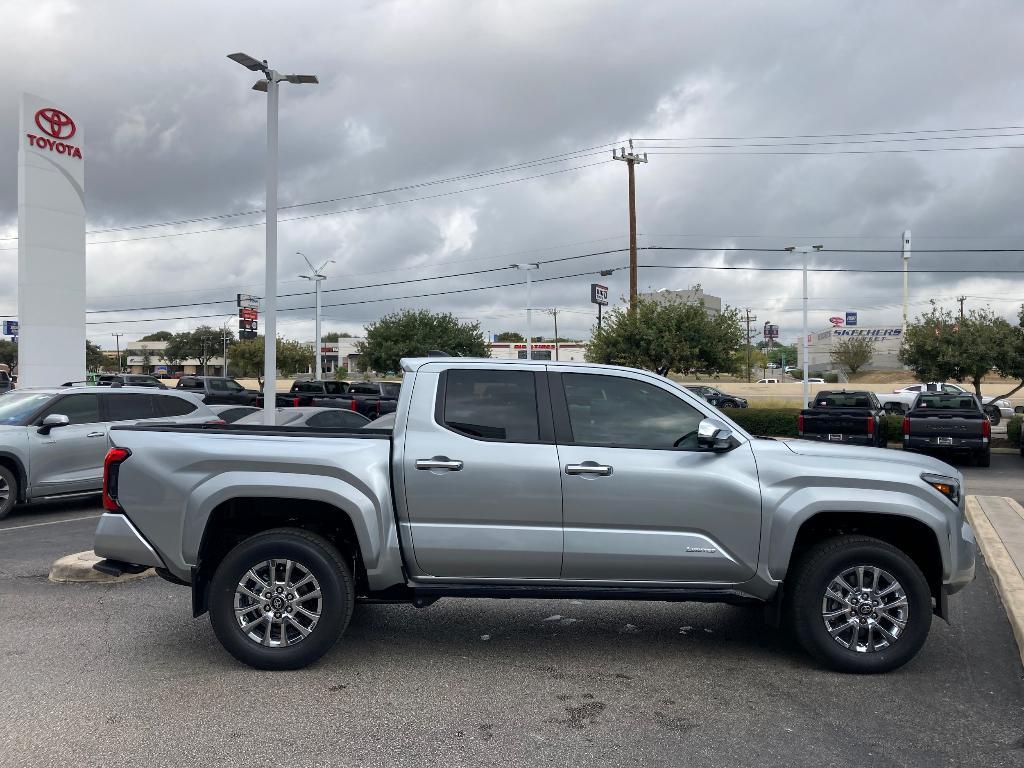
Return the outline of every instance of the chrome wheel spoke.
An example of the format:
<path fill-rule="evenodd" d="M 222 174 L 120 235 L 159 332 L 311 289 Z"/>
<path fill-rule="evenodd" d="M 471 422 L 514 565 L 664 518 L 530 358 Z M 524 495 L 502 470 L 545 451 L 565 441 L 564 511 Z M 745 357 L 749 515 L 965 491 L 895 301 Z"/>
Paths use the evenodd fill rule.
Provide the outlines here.
<path fill-rule="evenodd" d="M 271 648 L 285 648 L 300 642 L 313 632 L 320 618 L 323 598 L 320 585 L 310 569 L 298 561 L 282 559 L 270 559 L 255 564 L 243 574 L 235 589 L 233 609 L 239 628 L 252 642 Z M 309 589 L 303 594 L 298 594 L 298 587 Z M 294 584 L 290 583 L 293 578 L 299 579 Z"/>
<path fill-rule="evenodd" d="M 835 575 L 824 591 L 822 602 L 822 620 L 826 630 L 833 640 L 848 650 L 859 653 L 871 653 L 890 647 L 900 639 L 910 620 L 908 597 L 902 586 L 894 576 L 879 566 L 865 564 L 852 566 Z"/>

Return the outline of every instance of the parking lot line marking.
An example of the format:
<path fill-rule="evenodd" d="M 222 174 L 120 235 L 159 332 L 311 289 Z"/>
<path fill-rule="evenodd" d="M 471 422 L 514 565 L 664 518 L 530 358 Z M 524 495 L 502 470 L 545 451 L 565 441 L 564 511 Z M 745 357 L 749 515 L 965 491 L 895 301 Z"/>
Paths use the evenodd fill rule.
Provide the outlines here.
<path fill-rule="evenodd" d="M 0 533 L 8 531 L 45 526 L 63 523 L 76 522 L 81 520 L 96 519 L 102 515 L 90 515 L 67 519 L 54 521 L 50 521 L 3 528 L 0 528 Z"/>

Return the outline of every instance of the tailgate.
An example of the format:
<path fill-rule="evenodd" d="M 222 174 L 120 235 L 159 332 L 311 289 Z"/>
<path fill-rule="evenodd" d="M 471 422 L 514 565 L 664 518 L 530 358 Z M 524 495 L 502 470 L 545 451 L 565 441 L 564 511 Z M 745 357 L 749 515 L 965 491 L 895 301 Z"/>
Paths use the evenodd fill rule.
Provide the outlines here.
<path fill-rule="evenodd" d="M 869 422 L 873 433 L 874 425 L 874 417 L 870 412 L 862 411 L 839 410 L 826 412 L 815 410 L 810 410 L 802 412 L 803 422 L 803 430 L 805 434 L 817 434 L 824 435 L 831 434 L 864 435 L 869 434 Z"/>
<path fill-rule="evenodd" d="M 909 434 L 914 437 L 982 438 L 988 436 L 986 433 L 987 417 L 980 414 L 944 414 L 934 413 L 922 414 L 918 412 L 912 412 L 908 417 Z"/>

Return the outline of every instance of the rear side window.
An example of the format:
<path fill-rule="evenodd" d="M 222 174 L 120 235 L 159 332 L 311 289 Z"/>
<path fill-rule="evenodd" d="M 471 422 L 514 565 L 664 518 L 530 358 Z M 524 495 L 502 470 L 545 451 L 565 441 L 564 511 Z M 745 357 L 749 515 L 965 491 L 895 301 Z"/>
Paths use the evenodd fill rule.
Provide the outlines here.
<path fill-rule="evenodd" d="M 203 389 L 203 385 L 201 381 L 194 379 L 180 379 L 178 383 L 178 388 L 189 389 Z"/>
<path fill-rule="evenodd" d="M 349 393 L 365 395 L 375 395 L 379 393 L 379 389 L 376 385 L 364 384 L 352 384 L 349 389 Z"/>
<path fill-rule="evenodd" d="M 454 431 L 471 437 L 510 442 L 535 442 L 539 440 L 539 429 L 535 375 L 528 371 L 459 370 L 447 370 L 442 416 L 444 425 Z"/>
<path fill-rule="evenodd" d="M 336 395 L 342 395 L 346 394 L 348 385 L 344 382 L 337 381 L 335 382 L 325 382 L 323 385 L 327 394 Z"/>
<path fill-rule="evenodd" d="M 152 395 L 131 393 L 117 394 L 103 394 L 107 411 L 106 420 L 111 421 L 140 420 L 156 418 L 163 416 L 157 409 L 154 401 L 156 397 Z"/>
<path fill-rule="evenodd" d="M 169 396 L 155 396 L 155 402 L 159 415 L 163 417 L 174 417 L 183 416 L 192 413 L 196 410 L 197 406 L 193 403 L 181 397 Z"/>

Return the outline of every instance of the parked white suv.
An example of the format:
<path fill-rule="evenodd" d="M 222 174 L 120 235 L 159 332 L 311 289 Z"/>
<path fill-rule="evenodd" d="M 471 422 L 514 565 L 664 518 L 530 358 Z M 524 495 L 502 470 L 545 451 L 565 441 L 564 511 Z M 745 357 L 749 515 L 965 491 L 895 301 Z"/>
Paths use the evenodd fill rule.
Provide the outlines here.
<path fill-rule="evenodd" d="M 103 464 L 108 447 L 108 427 L 114 424 L 160 421 L 179 423 L 220 422 L 219 418 L 195 396 L 151 388 L 87 386 L 21 389 L 0 396 L 0 519 L 6 517 L 17 503 L 59 496 L 101 492 Z"/>

